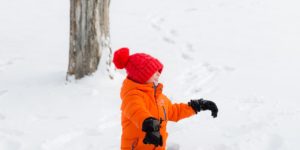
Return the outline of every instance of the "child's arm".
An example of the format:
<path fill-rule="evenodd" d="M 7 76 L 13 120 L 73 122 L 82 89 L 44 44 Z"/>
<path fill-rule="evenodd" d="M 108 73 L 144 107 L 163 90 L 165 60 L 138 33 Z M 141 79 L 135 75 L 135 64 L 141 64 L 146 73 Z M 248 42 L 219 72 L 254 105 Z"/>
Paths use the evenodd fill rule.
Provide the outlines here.
<path fill-rule="evenodd" d="M 176 122 L 184 118 L 186 118 L 201 111 L 209 110 L 212 112 L 212 116 L 215 118 L 217 117 L 218 111 L 217 105 L 213 102 L 208 100 L 201 99 L 197 100 L 192 100 L 186 104 L 182 103 L 178 104 L 172 104 L 170 100 L 168 98 L 168 116 L 169 120 L 173 121 L 177 121 Z"/>
<path fill-rule="evenodd" d="M 192 107 L 191 107 L 187 104 L 182 103 L 176 104 L 172 104 L 170 100 L 168 98 L 167 106 L 168 104 L 168 120 L 177 122 L 178 121 L 185 118 L 189 117 L 195 114 L 195 112 Z"/>
<path fill-rule="evenodd" d="M 147 118 L 152 117 L 148 110 L 146 109 L 146 105 L 144 100 L 142 96 L 135 94 L 133 95 L 129 95 L 124 98 L 122 104 L 121 108 L 122 112 L 129 120 L 133 122 L 138 129 L 141 129 L 143 121 Z"/>

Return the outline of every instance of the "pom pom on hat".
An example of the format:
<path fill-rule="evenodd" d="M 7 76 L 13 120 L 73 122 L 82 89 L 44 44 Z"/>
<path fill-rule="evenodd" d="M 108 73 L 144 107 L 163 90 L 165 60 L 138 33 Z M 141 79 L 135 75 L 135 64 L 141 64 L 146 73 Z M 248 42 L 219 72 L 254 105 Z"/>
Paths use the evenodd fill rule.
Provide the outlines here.
<path fill-rule="evenodd" d="M 128 62 L 129 58 L 129 49 L 125 47 L 123 48 L 118 49 L 114 54 L 113 61 L 114 65 L 115 63 L 116 68 L 121 69 L 125 68 Z"/>

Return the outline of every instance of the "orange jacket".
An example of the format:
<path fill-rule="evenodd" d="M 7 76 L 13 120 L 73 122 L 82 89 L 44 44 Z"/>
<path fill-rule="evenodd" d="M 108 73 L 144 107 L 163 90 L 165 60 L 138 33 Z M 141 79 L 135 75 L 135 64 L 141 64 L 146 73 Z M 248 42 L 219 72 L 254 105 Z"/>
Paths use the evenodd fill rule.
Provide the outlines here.
<path fill-rule="evenodd" d="M 125 79 L 121 90 L 122 106 L 121 104 L 122 118 L 122 129 L 121 146 L 121 150 L 159 150 L 165 150 L 166 144 L 166 140 L 168 136 L 166 129 L 167 121 L 173 121 L 177 122 L 181 119 L 188 117 L 195 114 L 194 110 L 186 104 L 172 104 L 170 100 L 166 96 L 162 94 L 163 85 L 159 84 L 155 89 L 152 83 L 148 84 L 140 84 L 133 81 L 129 79 Z M 156 147 L 152 144 L 143 144 L 143 140 L 145 136 L 145 132 L 142 131 L 142 124 L 144 120 L 149 117 L 153 117 L 159 120 L 161 119 L 163 120 L 161 125 L 160 132 L 162 136 L 163 140 L 163 147 Z"/>

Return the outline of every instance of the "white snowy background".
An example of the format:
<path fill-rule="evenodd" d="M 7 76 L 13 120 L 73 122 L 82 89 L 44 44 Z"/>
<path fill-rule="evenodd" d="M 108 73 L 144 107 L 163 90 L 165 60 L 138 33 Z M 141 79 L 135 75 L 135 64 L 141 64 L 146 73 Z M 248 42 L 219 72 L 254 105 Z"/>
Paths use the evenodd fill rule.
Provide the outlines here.
<path fill-rule="evenodd" d="M 164 83 L 164 92 L 174 102 L 187 102 L 193 98 L 205 98 L 215 101 L 219 107 L 219 116 L 214 120 L 207 111 L 177 123 L 169 123 L 168 128 L 169 133 L 168 150 L 300 150 L 300 126 L 300 21 L 299 0 L 293 0 L 125 0 L 111 0 L 110 15 L 111 43 L 114 50 L 124 46 L 130 48 L 132 53 L 145 52 L 157 57 L 165 66 L 160 80 Z M 116 71 L 114 80 L 110 80 L 103 68 L 105 57 L 101 62 L 101 69 L 92 75 L 81 80 L 68 82 L 65 80 L 68 63 L 69 27 L 69 0 L 12 0 L 10 1 L 1 1 L 0 10 L 0 150 L 117 150 L 120 146 L 121 125 L 120 120 L 120 88 L 125 75 L 125 71 Z"/>

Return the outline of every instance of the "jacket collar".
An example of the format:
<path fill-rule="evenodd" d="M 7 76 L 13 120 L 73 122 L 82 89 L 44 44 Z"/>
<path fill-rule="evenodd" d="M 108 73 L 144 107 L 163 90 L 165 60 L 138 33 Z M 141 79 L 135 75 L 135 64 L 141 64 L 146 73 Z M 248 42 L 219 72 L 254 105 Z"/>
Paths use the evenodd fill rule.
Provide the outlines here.
<path fill-rule="evenodd" d="M 131 80 L 127 78 L 123 81 L 123 84 L 121 90 L 121 97 L 123 97 L 130 91 L 134 90 L 138 90 L 148 94 L 150 96 L 154 96 L 154 91 L 156 95 L 158 95 L 162 93 L 163 86 L 164 85 L 160 83 L 155 87 L 153 83 L 143 84 L 138 83 Z"/>

